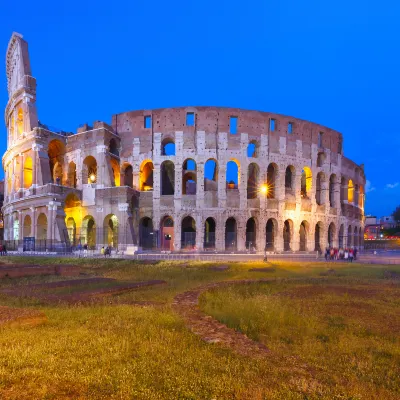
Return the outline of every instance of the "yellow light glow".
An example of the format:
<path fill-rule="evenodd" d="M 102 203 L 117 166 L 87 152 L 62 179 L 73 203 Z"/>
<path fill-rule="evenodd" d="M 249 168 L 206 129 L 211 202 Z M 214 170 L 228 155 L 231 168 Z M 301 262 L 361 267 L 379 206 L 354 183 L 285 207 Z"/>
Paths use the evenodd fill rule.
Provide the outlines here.
<path fill-rule="evenodd" d="M 268 186 L 266 184 L 262 184 L 264 185 L 261 185 L 260 190 L 262 194 L 267 194 L 268 192 Z"/>
<path fill-rule="evenodd" d="M 95 174 L 92 173 L 90 176 L 90 178 L 91 182 L 95 182 L 96 178 Z"/>

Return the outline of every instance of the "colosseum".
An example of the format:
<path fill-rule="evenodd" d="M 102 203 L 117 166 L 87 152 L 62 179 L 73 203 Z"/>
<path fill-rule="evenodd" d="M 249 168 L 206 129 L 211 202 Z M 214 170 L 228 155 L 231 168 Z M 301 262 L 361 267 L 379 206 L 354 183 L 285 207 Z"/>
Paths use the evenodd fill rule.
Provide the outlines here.
<path fill-rule="evenodd" d="M 36 79 L 32 77 L 27 43 L 20 34 L 13 33 L 6 54 L 6 66 L 9 100 L 5 110 L 5 119 L 8 135 L 7 150 L 2 159 L 5 172 L 5 196 L 3 210 L 5 225 L 5 239 L 11 248 L 54 250 L 60 247 L 72 248 L 80 243 L 97 250 L 106 244 L 120 251 L 255 251 L 259 252 L 314 251 L 330 246 L 362 246 L 365 177 L 363 165 L 358 165 L 344 156 L 342 134 L 318 124 L 274 113 L 215 107 L 186 107 L 133 111 L 112 115 L 111 124 L 100 121 L 80 126 L 75 133 L 56 130 L 38 120 L 36 105 Z"/>

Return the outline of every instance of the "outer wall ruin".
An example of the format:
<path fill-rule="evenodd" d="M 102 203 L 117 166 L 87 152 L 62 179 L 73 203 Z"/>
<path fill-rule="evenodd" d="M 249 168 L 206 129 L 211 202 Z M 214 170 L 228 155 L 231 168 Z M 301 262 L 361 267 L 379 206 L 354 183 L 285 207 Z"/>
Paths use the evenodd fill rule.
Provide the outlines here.
<path fill-rule="evenodd" d="M 364 194 L 365 178 L 363 167 L 343 156 L 343 135 L 324 126 L 286 116 L 264 112 L 214 107 L 187 107 L 134 111 L 113 115 L 111 125 L 97 120 L 92 126 L 82 125 L 75 134 L 57 131 L 39 122 L 36 109 L 36 80 L 31 75 L 27 44 L 18 33 L 12 35 L 6 54 L 9 100 L 5 112 L 9 146 L 2 159 L 5 172 L 5 195 L 3 211 L 5 224 L 5 240 L 17 246 L 24 246 L 24 238 L 35 237 L 36 246 L 55 248 L 59 244 L 70 246 L 86 243 L 95 250 L 106 244 L 123 251 L 129 248 L 168 250 L 265 251 L 311 251 L 323 249 L 328 245 L 361 247 L 363 243 Z"/>

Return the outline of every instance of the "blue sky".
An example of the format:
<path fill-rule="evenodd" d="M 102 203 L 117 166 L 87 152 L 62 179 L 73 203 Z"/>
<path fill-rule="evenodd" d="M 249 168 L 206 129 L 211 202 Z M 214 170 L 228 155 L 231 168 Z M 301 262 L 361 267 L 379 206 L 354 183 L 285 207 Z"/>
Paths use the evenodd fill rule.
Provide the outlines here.
<path fill-rule="evenodd" d="M 74 132 L 79 124 L 96 120 L 111 121 L 111 114 L 134 109 L 195 105 L 230 106 L 281 113 L 320 123 L 344 133 L 344 154 L 359 163 L 364 163 L 368 182 L 366 212 L 381 215 L 390 214 L 400 202 L 400 178 L 397 165 L 400 154 L 400 121 L 398 117 L 400 102 L 400 30 L 398 21 L 400 3 L 393 1 L 322 1 L 256 0 L 247 2 L 210 0 L 194 1 L 154 1 L 116 0 L 112 1 L 76 0 L 21 0 L 16 4 L 7 1 L 1 6 L 0 29 L 0 56 L 4 58 L 8 41 L 13 31 L 21 32 L 29 43 L 33 75 L 37 78 L 39 119 L 49 125 Z M 7 100 L 4 60 L 0 65 L 0 103 L 4 108 Z M 5 126 L 0 124 L 0 152 L 6 148 Z"/>

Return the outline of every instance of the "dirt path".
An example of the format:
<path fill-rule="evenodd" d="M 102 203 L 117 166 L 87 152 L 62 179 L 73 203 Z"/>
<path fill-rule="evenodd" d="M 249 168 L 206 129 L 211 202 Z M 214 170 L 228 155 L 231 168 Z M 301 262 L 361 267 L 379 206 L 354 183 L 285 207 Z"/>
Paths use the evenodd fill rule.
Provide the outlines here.
<path fill-rule="evenodd" d="M 211 289 L 230 286 L 230 285 L 266 282 L 271 281 L 267 279 L 260 279 L 258 280 L 249 280 L 227 281 L 205 285 L 193 290 L 185 292 L 176 296 L 173 302 L 173 308 L 178 314 L 182 316 L 186 324 L 191 331 L 199 336 L 205 341 L 209 343 L 218 343 L 225 347 L 229 348 L 242 355 L 255 357 L 270 354 L 270 350 L 262 344 L 254 341 L 242 333 L 234 330 L 219 322 L 212 317 L 205 314 L 199 309 L 199 299 L 201 294 Z"/>

